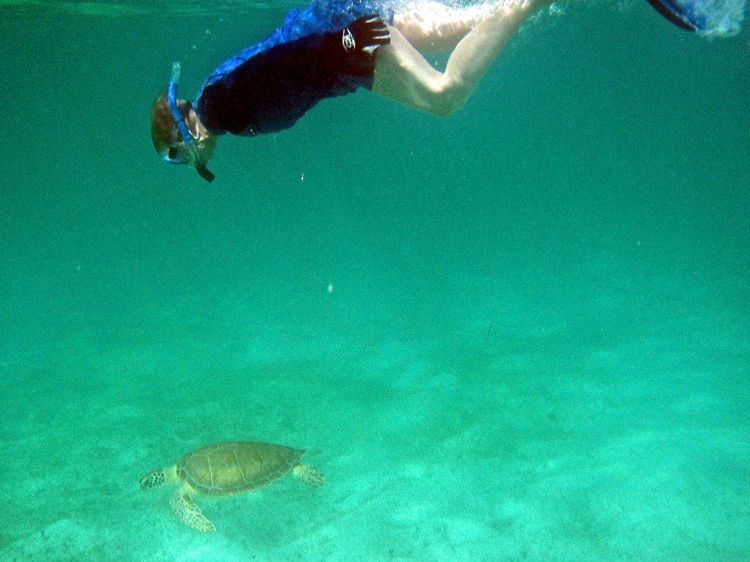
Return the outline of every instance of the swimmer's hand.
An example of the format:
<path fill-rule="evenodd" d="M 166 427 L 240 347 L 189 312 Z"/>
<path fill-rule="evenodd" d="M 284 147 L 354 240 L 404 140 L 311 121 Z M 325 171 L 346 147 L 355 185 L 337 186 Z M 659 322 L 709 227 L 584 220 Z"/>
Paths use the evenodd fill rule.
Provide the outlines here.
<path fill-rule="evenodd" d="M 379 15 L 374 14 L 360 17 L 339 31 L 341 49 L 343 49 L 347 73 L 354 75 L 371 75 L 373 70 L 375 50 L 382 45 L 390 44 L 390 35 L 385 23 Z"/>
<path fill-rule="evenodd" d="M 362 52 L 371 57 L 378 46 L 390 44 L 390 35 L 386 25 L 380 16 L 375 14 L 364 16 L 354 21 L 342 30 L 342 46 L 347 52 L 358 51 Z"/>

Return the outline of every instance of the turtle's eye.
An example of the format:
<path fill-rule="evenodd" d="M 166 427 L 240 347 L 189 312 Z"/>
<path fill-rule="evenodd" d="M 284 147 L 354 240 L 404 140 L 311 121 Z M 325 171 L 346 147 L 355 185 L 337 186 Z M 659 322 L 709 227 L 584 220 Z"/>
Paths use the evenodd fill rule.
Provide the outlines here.
<path fill-rule="evenodd" d="M 175 159 L 177 155 L 177 151 L 175 147 L 171 146 L 170 146 L 167 151 L 167 155 L 170 160 Z"/>

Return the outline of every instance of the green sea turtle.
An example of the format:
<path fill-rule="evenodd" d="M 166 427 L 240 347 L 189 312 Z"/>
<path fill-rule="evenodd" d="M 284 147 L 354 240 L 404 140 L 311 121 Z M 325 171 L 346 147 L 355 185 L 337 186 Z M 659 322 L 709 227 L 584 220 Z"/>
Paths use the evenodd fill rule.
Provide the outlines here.
<path fill-rule="evenodd" d="M 208 533 L 215 531 L 215 527 L 202 513 L 191 497 L 193 493 L 197 493 L 220 496 L 244 493 L 267 484 L 291 470 L 294 476 L 306 484 L 317 487 L 323 484 L 324 476 L 310 465 L 301 464 L 299 460 L 306 451 L 274 444 L 246 441 L 236 441 L 205 446 L 184 455 L 174 466 L 156 469 L 145 475 L 140 481 L 140 489 L 147 490 L 165 483 L 180 484 L 179 488 L 171 498 L 170 504 L 179 520 L 188 526 L 201 532 Z"/>

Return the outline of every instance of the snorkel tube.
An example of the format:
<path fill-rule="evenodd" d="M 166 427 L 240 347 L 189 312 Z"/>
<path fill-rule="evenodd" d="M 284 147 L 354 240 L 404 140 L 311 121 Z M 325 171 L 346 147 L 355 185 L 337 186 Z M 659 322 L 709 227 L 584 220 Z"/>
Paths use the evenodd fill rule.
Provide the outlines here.
<path fill-rule="evenodd" d="M 196 170 L 200 176 L 210 183 L 215 179 L 215 175 L 207 169 L 204 163 L 200 162 L 199 153 L 194 140 L 188 129 L 183 116 L 179 110 L 177 104 L 177 87 L 181 70 L 181 66 L 179 62 L 174 62 L 172 66 L 172 73 L 167 92 L 167 104 L 171 115 L 181 136 L 190 158 L 190 162 L 195 166 Z M 165 158 L 166 161 L 175 163 L 175 161 Z"/>

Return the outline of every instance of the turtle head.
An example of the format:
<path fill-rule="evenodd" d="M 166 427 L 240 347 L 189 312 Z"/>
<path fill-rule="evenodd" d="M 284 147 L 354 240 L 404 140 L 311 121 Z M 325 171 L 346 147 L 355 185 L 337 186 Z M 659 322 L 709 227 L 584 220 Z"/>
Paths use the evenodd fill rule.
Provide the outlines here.
<path fill-rule="evenodd" d="M 162 467 L 151 471 L 147 474 L 140 480 L 139 485 L 142 490 L 147 490 L 159 486 L 164 483 L 165 479 L 165 471 Z"/>

